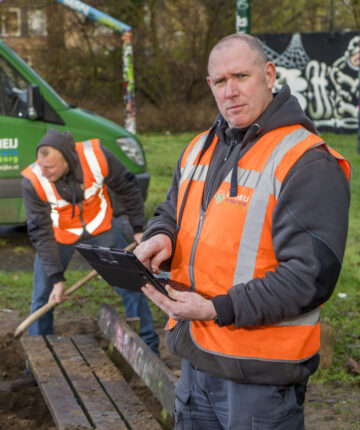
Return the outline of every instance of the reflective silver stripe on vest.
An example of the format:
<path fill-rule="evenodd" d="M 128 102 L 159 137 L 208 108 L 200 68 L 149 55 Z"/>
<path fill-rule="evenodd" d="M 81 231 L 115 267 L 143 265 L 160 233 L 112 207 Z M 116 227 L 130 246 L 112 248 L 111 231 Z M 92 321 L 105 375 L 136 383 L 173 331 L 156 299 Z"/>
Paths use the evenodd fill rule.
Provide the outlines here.
<path fill-rule="evenodd" d="M 86 229 L 88 232 L 92 233 L 99 226 L 100 226 L 104 219 L 105 218 L 108 207 L 107 201 L 106 200 L 104 196 L 103 189 L 101 189 L 99 193 L 99 197 L 101 201 L 100 205 L 100 209 L 97 215 L 92 221 L 87 224 Z"/>
<path fill-rule="evenodd" d="M 59 202 L 60 206 L 64 201 L 59 201 L 57 200 L 53 186 L 49 180 L 44 176 L 42 174 L 39 164 L 35 162 L 30 167 L 36 176 L 46 195 L 47 202 L 49 202 L 51 207 L 51 216 L 52 222 L 54 226 L 58 227 L 59 223 L 59 216 L 58 212 L 53 207 L 58 205 Z"/>
<path fill-rule="evenodd" d="M 202 148 L 206 140 L 208 132 L 200 137 L 191 150 L 188 155 L 186 160 L 185 165 L 181 170 L 181 176 L 179 182 L 179 188 L 185 179 L 190 179 L 196 167 L 194 163 Z M 202 171 L 204 167 L 207 173 L 208 166 L 197 166 Z M 195 175 L 199 175 L 201 171 L 195 173 Z M 201 172 L 202 176 L 203 176 L 204 172 Z M 199 180 L 198 176 L 195 180 Z M 205 175 L 206 178 L 206 172 Z"/>
<path fill-rule="evenodd" d="M 100 166 L 98 160 L 94 151 L 90 140 L 83 142 L 84 150 L 84 154 L 88 164 L 95 179 L 95 183 L 89 188 L 84 191 L 84 196 L 85 200 L 94 195 L 99 188 L 102 187 L 104 177 L 103 177 Z"/>
<path fill-rule="evenodd" d="M 99 163 L 90 140 L 81 143 L 84 145 L 84 153 L 89 166 L 94 177 L 95 181 L 90 187 L 84 190 L 84 196 L 85 200 L 99 192 L 100 204 L 100 210 L 94 219 L 87 224 L 86 228 L 89 233 L 91 233 L 99 227 L 105 218 L 108 206 L 103 191 L 103 177 Z M 38 179 L 46 195 L 47 200 L 51 206 L 51 217 L 53 226 L 59 228 L 59 213 L 56 209 L 72 204 L 62 199 L 57 199 L 54 188 L 54 186 L 47 178 L 42 175 L 39 164 L 35 162 L 30 167 Z M 71 228 L 64 231 L 80 236 L 83 232 L 83 228 Z"/>
<path fill-rule="evenodd" d="M 62 199 L 57 199 L 54 189 L 54 185 L 41 173 L 41 169 L 38 163 L 34 163 L 30 166 L 37 177 L 46 195 L 46 198 L 49 203 L 51 207 L 51 211 L 50 215 L 51 217 L 53 227 L 59 228 L 59 213 L 56 209 L 69 205 L 69 202 Z M 68 229 L 69 232 L 79 236 L 83 233 L 83 228 L 78 228 L 74 229 Z"/>
<path fill-rule="evenodd" d="M 290 149 L 312 133 L 302 128 L 294 131 L 285 136 L 274 149 L 262 171 L 260 172 L 256 182 L 253 195 L 250 201 L 245 221 L 241 240 L 238 253 L 236 268 L 233 281 L 233 285 L 241 283 L 245 283 L 253 279 L 254 272 L 260 238 L 263 228 L 269 198 L 271 194 L 279 193 L 280 186 L 276 182 L 274 176 L 275 172 L 283 157 Z M 247 176 L 253 181 L 253 175 Z M 241 185 L 247 185 L 246 182 Z M 278 198 L 278 194 L 274 196 Z"/>
<path fill-rule="evenodd" d="M 235 356 L 230 354 L 222 353 L 221 353 L 205 348 L 198 343 L 195 339 L 192 332 L 192 321 L 190 321 L 188 329 L 189 329 L 191 339 L 196 347 L 205 352 L 217 356 L 221 357 L 225 357 L 233 359 L 237 359 L 254 360 L 268 362 L 276 362 L 278 363 L 279 361 L 283 363 L 299 363 L 307 361 L 307 360 L 313 356 L 313 354 L 309 356 L 303 358 L 299 360 L 290 360 L 276 359 L 260 358 L 256 356 L 239 356 L 241 355 Z"/>
<path fill-rule="evenodd" d="M 84 154 L 95 180 L 91 187 L 84 190 L 84 196 L 85 200 L 94 195 L 98 192 L 98 196 L 100 200 L 100 209 L 94 219 L 89 222 L 86 226 L 86 230 L 90 233 L 94 232 L 102 223 L 106 215 L 108 207 L 108 204 L 105 198 L 103 190 L 103 185 L 104 177 L 103 177 L 99 163 L 90 140 L 83 142 L 84 150 Z"/>
<path fill-rule="evenodd" d="M 270 326 L 265 326 L 263 327 L 298 326 L 314 326 L 318 324 L 320 320 L 321 308 L 317 308 L 313 310 L 290 319 L 282 321 L 278 323 L 273 324 Z M 216 352 L 203 347 L 195 340 L 191 331 L 191 322 L 189 328 L 191 337 L 194 343 L 197 347 L 205 352 L 220 356 L 239 359 L 243 358 L 248 359 L 255 359 L 263 361 L 280 361 L 275 359 L 268 359 L 256 357 L 238 356 L 222 353 Z M 300 360 L 280 360 L 286 362 L 299 362 L 307 360 L 310 357 L 306 357 Z"/>

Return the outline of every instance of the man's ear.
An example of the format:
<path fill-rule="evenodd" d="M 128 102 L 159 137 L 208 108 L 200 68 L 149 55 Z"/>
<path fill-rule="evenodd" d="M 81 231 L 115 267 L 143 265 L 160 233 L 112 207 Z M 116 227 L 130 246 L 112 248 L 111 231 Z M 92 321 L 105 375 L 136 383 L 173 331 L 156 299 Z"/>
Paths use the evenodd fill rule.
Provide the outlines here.
<path fill-rule="evenodd" d="M 206 79 L 209 86 L 211 89 L 211 80 L 209 76 L 206 78 Z"/>
<path fill-rule="evenodd" d="M 265 77 L 267 85 L 267 86 L 271 91 L 276 81 L 276 68 L 273 62 L 267 62 L 265 66 Z"/>

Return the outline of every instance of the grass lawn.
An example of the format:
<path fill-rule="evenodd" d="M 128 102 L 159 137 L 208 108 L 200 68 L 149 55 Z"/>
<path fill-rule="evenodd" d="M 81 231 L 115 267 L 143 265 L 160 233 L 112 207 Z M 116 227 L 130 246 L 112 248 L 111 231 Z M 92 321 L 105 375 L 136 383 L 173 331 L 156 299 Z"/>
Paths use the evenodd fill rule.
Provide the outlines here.
<path fill-rule="evenodd" d="M 327 319 L 333 328 L 334 342 L 334 362 L 331 368 L 316 373 L 314 381 L 336 380 L 344 382 L 359 382 L 360 376 L 349 373 L 344 367 L 349 357 L 360 363 L 360 220 L 360 156 L 357 152 L 357 139 L 355 135 L 347 135 L 323 134 L 326 142 L 350 161 L 353 169 L 351 186 L 352 194 L 349 234 L 342 272 L 336 289 L 330 300 L 323 307 L 323 318 Z M 151 176 L 149 195 L 146 205 L 146 213 L 149 218 L 157 205 L 165 198 L 179 154 L 188 142 L 194 137 L 195 133 L 188 133 L 179 135 L 140 135 L 145 148 L 148 166 Z M 32 275 L 28 273 L 1 273 L 0 278 L 0 298 L 1 308 L 19 309 L 25 315 L 28 311 L 31 293 Z M 72 299 L 62 305 L 88 315 L 96 315 L 100 303 L 104 301 L 111 303 L 120 300 L 112 290 L 105 286 L 103 281 L 96 278 L 77 292 Z M 68 271 L 67 276 L 67 282 L 68 286 L 77 281 L 84 273 Z M 155 321 L 160 322 L 165 322 L 166 318 L 164 314 L 152 305 Z"/>
<path fill-rule="evenodd" d="M 351 162 L 352 166 L 351 193 L 351 200 L 349 230 L 345 255 L 341 274 L 335 290 L 329 301 L 324 304 L 322 316 L 328 320 L 333 328 L 334 340 L 334 362 L 332 367 L 326 370 L 317 372 L 315 378 L 321 380 L 347 380 L 353 382 L 360 382 L 360 375 L 351 375 L 344 367 L 349 357 L 360 363 L 360 216 L 360 156 L 357 152 L 357 137 L 353 135 L 342 136 L 331 134 L 322 134 L 327 143 Z"/>

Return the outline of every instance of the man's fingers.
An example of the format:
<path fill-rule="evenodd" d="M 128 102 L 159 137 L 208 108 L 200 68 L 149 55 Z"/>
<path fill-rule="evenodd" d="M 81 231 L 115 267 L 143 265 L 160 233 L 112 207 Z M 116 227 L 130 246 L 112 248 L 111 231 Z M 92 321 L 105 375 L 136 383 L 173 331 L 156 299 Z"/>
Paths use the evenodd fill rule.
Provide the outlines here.
<path fill-rule="evenodd" d="M 172 300 L 167 297 L 167 296 L 160 292 L 154 287 L 150 284 L 146 284 L 142 289 L 142 290 L 146 296 L 165 312 L 169 314 L 170 307 Z"/>
<path fill-rule="evenodd" d="M 67 296 L 63 296 L 59 298 L 59 300 L 58 304 L 60 304 L 68 300 L 68 297 Z"/>
<path fill-rule="evenodd" d="M 151 271 L 154 273 L 159 274 L 160 272 L 159 268 L 160 264 L 165 260 L 164 256 L 166 253 L 162 250 L 151 259 Z"/>
<path fill-rule="evenodd" d="M 171 286 L 167 284 L 165 287 L 165 288 L 167 292 L 169 297 L 174 300 L 179 301 L 181 301 L 181 295 L 182 293 L 170 287 Z"/>
<path fill-rule="evenodd" d="M 49 297 L 48 303 L 53 302 L 54 302 L 55 300 L 56 304 L 60 304 L 64 302 L 69 298 L 65 296 L 61 296 L 53 295 Z"/>
<path fill-rule="evenodd" d="M 171 252 L 172 246 L 171 241 L 169 237 L 163 234 L 158 234 L 148 240 L 141 242 L 139 246 L 134 250 L 134 253 L 140 261 L 154 273 L 159 273 L 159 268 L 160 264 L 166 260 L 171 256 Z"/>

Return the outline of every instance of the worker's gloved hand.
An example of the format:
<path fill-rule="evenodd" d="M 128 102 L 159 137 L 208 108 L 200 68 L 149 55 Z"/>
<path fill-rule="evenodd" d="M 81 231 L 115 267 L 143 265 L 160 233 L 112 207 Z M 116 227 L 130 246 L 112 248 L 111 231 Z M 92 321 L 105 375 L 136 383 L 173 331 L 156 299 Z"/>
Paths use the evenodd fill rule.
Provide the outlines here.
<path fill-rule="evenodd" d="M 65 287 L 65 283 L 64 281 L 60 281 L 55 284 L 54 285 L 48 301 L 49 303 L 54 301 L 58 304 L 60 304 L 67 300 L 67 297 L 64 296 Z"/>

